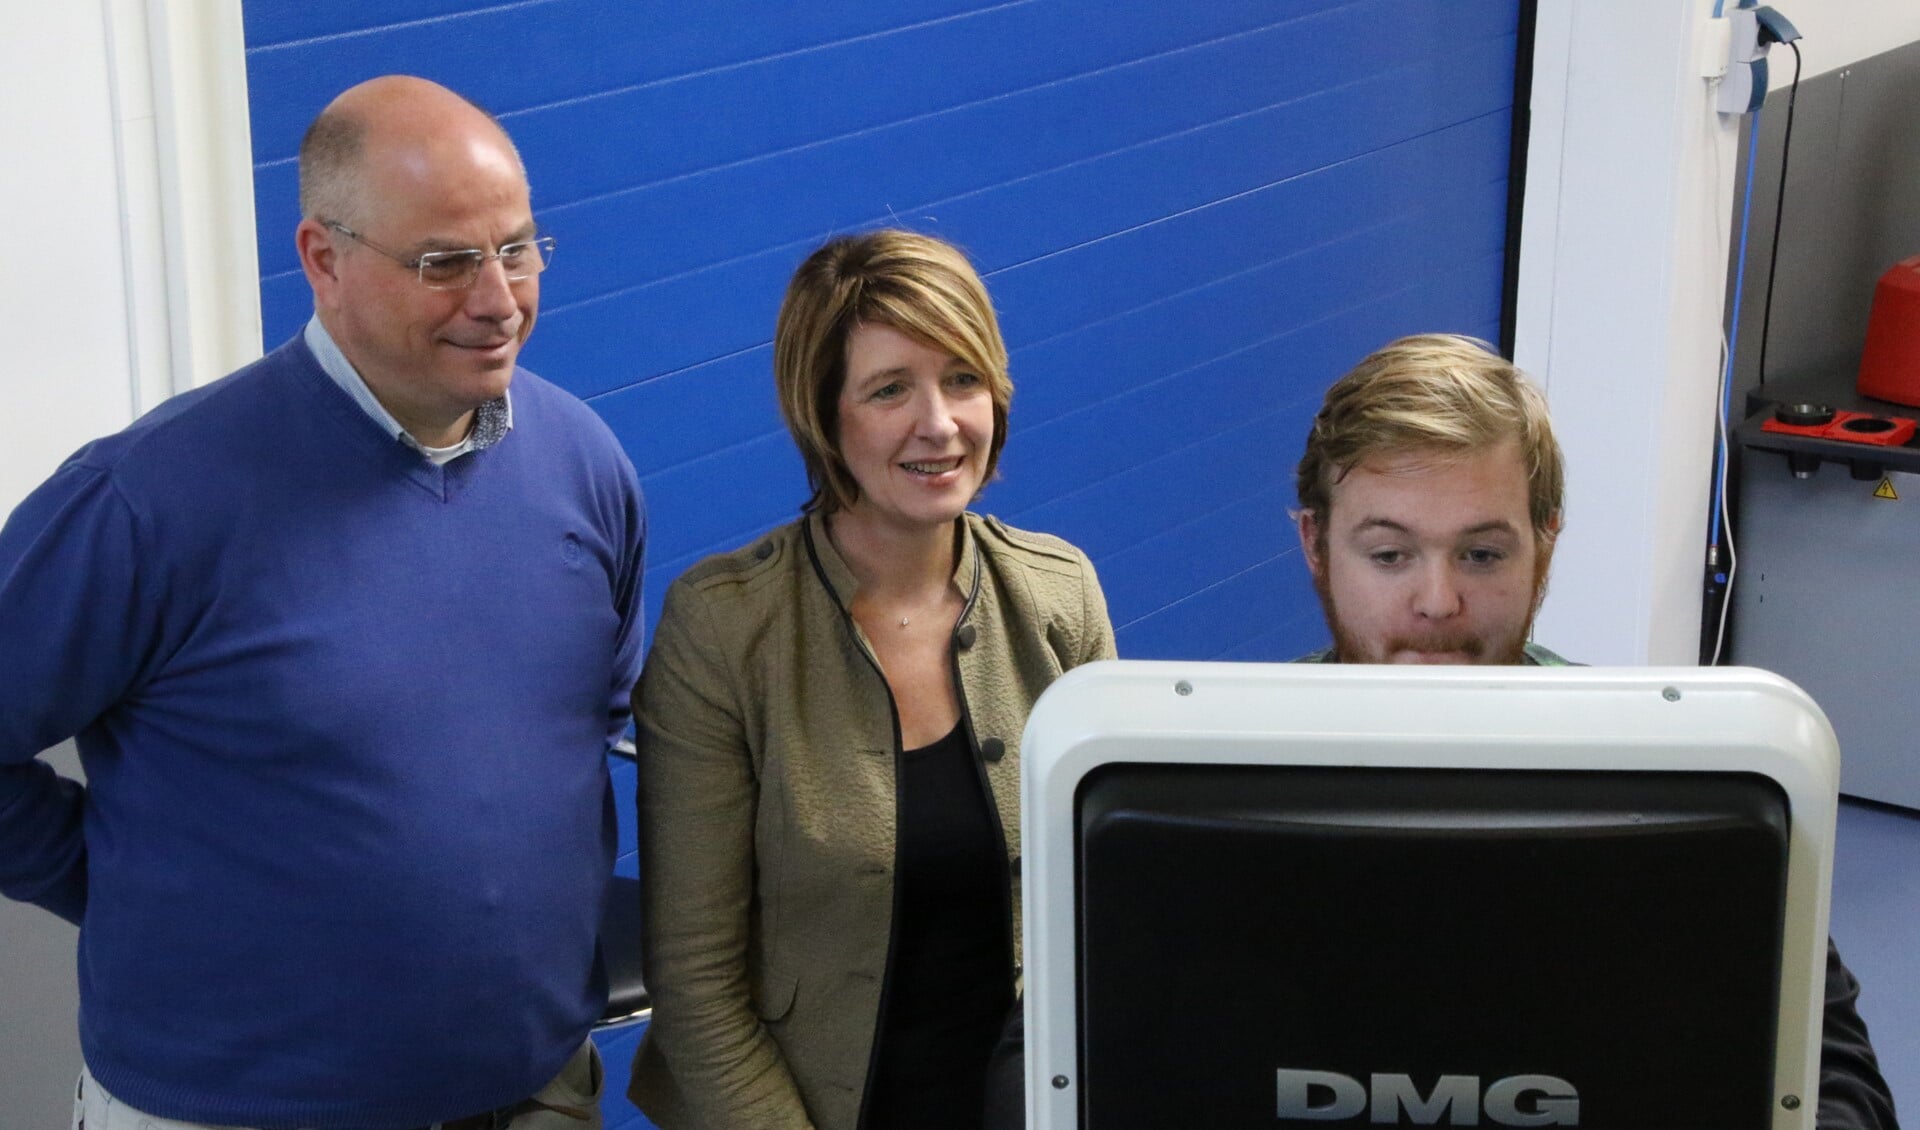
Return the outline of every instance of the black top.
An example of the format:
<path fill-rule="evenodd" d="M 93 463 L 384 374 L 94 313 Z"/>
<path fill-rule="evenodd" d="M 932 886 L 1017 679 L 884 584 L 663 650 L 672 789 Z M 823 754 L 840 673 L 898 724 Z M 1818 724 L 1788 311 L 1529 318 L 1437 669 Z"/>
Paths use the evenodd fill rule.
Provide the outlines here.
<path fill-rule="evenodd" d="M 874 1076 L 863 1126 L 868 1130 L 979 1130 L 986 1066 L 1013 998 L 1007 865 L 997 822 L 962 725 L 932 745 L 901 753 L 899 765 L 894 922 Z"/>
<path fill-rule="evenodd" d="M 1881 1073 L 1865 1023 L 1856 1010 L 1860 987 L 1829 938 L 1820 1063 L 1820 1082 L 1817 1124 L 1820 1130 L 1898 1130 L 1891 1090 Z"/>

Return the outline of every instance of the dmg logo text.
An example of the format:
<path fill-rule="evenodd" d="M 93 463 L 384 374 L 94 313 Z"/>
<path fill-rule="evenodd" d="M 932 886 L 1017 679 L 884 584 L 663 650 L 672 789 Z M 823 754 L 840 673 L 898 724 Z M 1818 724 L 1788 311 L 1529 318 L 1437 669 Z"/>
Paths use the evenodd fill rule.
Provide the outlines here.
<path fill-rule="evenodd" d="M 1430 1091 L 1423 1095 L 1408 1074 L 1372 1073 L 1369 1083 L 1337 1072 L 1281 1068 L 1277 1072 L 1277 1110 L 1279 1119 L 1332 1122 L 1365 1119 L 1371 1124 L 1475 1126 L 1490 1125 L 1522 1127 L 1579 1125 L 1579 1099 L 1575 1087 L 1559 1077 L 1537 1074 L 1515 1075 L 1497 1079 L 1482 1089 L 1479 1076 L 1440 1075 Z"/>

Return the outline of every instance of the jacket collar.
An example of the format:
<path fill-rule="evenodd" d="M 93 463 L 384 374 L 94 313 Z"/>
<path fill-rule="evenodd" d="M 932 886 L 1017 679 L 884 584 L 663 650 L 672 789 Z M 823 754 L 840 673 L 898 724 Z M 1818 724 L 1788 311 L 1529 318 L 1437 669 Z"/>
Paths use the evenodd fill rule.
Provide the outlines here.
<path fill-rule="evenodd" d="M 826 515 L 816 513 L 805 516 L 802 527 L 805 543 L 815 571 L 827 588 L 844 615 L 848 615 L 851 603 L 858 586 L 851 570 L 828 535 Z M 981 581 L 982 562 L 971 513 L 957 518 L 958 544 L 952 582 L 964 596 L 964 606 L 958 621 L 964 622 L 973 609 Z"/>

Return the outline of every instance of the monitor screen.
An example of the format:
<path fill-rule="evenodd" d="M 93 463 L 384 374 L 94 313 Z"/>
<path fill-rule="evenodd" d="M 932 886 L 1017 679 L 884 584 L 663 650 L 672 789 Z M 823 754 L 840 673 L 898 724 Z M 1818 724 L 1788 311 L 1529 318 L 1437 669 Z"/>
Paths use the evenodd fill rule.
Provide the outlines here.
<path fill-rule="evenodd" d="M 1774 757 L 1755 747 L 1749 721 L 1702 743 L 1689 733 L 1746 714 L 1729 685 L 1697 685 L 1698 673 L 1632 674 L 1640 698 L 1691 710 L 1645 711 L 1563 700 L 1635 697 L 1610 671 L 1530 672 L 1516 682 L 1386 673 L 1385 680 L 1244 665 L 1114 664 L 1038 708 L 1026 738 L 1030 1101 L 1037 1126 L 1132 1127 L 1523 1126 L 1776 1128 L 1811 1124 L 1808 1003 L 1824 942 L 1824 887 L 1794 870 L 1819 872 L 1831 835 L 1829 732 L 1815 710 L 1811 754 Z M 1418 723 L 1404 715 L 1439 693 L 1457 706 Z M 1778 703 L 1799 697 L 1765 678 Z"/>

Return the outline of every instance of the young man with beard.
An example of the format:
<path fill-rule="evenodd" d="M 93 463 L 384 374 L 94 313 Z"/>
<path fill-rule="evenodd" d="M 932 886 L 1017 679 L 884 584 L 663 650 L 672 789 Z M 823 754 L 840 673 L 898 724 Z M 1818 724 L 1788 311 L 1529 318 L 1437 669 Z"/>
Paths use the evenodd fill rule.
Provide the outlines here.
<path fill-rule="evenodd" d="M 1366 358 L 1327 392 L 1298 469 L 1298 533 L 1335 644 L 1312 660 L 1366 663 L 1467 663 L 1564 665 L 1553 653 L 1528 642 L 1561 523 L 1563 465 L 1540 392 L 1514 367 L 1466 338 L 1423 334 L 1397 341 Z"/>
<path fill-rule="evenodd" d="M 1331 387 L 1315 419 L 1298 470 L 1298 534 L 1335 643 L 1306 660 L 1324 662 L 1567 665 L 1567 661 L 1527 639 L 1542 598 L 1563 511 L 1563 459 L 1549 422 L 1544 396 L 1520 370 L 1476 341 L 1449 335 L 1421 335 L 1400 339 L 1369 356 Z M 1855 1004 L 1860 987 L 1829 943 L 1817 1126 L 1822 1130 L 1888 1130 L 1897 1126 L 1892 1100 Z"/>
<path fill-rule="evenodd" d="M 1314 421 L 1298 471 L 1298 531 L 1334 643 L 1301 662 L 1568 665 L 1568 661 L 1528 639 L 1542 597 L 1563 511 L 1563 457 L 1553 435 L 1544 396 L 1519 369 L 1474 340 L 1448 335 L 1421 335 L 1400 339 L 1369 356 L 1331 387 Z M 1817 1125 L 1820 1130 L 1898 1130 L 1892 1100 L 1855 1004 L 1860 988 L 1829 942 Z M 1021 1126 L 1023 1019 L 1016 1012 L 993 1065 L 986 1119 L 989 1130 Z"/>

